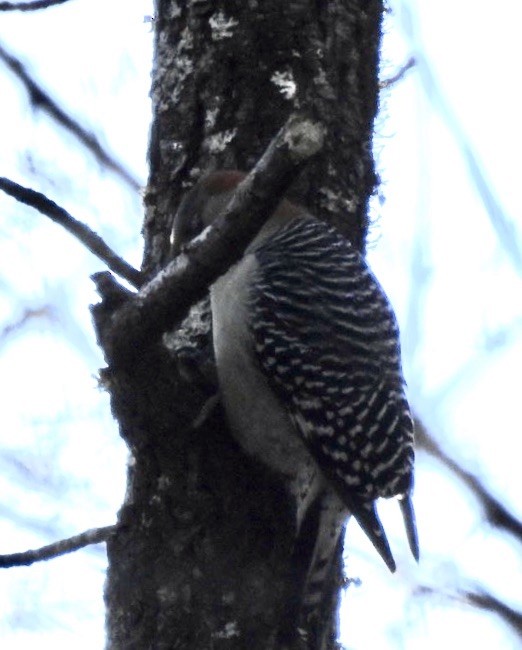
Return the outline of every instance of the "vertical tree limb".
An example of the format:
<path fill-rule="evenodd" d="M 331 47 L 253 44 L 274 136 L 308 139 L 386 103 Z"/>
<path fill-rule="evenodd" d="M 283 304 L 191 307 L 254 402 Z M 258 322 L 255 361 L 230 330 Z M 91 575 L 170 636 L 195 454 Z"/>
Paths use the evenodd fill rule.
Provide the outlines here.
<path fill-rule="evenodd" d="M 179 356 L 170 356 L 163 345 L 150 343 L 133 349 L 132 364 L 110 364 L 104 375 L 121 433 L 132 450 L 127 496 L 119 516 L 122 533 L 108 543 L 109 569 L 106 592 L 109 649 L 204 648 L 267 650 L 274 647 L 274 633 L 282 614 L 283 594 L 294 538 L 294 513 L 282 487 L 268 471 L 243 454 L 229 434 L 221 409 L 216 409 L 198 428 L 193 425 L 215 385 L 184 374 Z M 323 154 L 311 164 L 291 190 L 319 216 L 337 225 L 362 251 L 368 224 L 367 203 L 376 181 L 371 151 L 373 121 L 377 108 L 378 86 L 377 70 L 382 4 L 375 0 L 331 0 L 321 3 L 310 0 L 289 3 L 267 0 L 262 3 L 157 0 L 155 15 L 155 56 L 152 85 L 153 119 L 149 151 L 150 177 L 146 197 L 144 272 L 151 278 L 168 262 L 171 220 L 183 194 L 203 172 L 218 168 L 251 169 L 291 112 L 304 110 L 324 122 L 327 135 Z M 319 632 L 321 650 L 335 648 L 340 556 L 332 583 L 332 605 Z M 208 357 L 202 337 L 195 365 Z M 190 331 L 190 318 L 183 326 Z"/>

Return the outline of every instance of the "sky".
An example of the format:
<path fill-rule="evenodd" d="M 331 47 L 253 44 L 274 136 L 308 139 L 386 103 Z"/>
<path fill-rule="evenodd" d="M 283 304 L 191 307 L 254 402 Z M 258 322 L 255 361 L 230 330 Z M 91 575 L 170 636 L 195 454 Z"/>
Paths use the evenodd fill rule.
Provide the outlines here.
<path fill-rule="evenodd" d="M 399 316 L 410 399 L 417 413 L 445 450 L 476 475 L 520 517 L 520 371 L 522 360 L 522 240 L 517 155 L 521 144 L 519 78 L 521 6 L 517 0 L 491 2 L 396 0 L 387 18 L 381 78 L 391 78 L 412 55 L 417 63 L 400 81 L 383 91 L 374 145 L 382 181 L 379 198 L 373 202 L 369 259 Z M 104 267 L 78 243 L 45 218 L 0 193 L 0 345 L 0 553 L 16 552 L 113 522 L 124 491 L 126 452 L 111 416 L 106 395 L 98 388 L 96 375 L 103 362 L 93 336 L 88 306 L 97 300 L 88 275 Z M 409 556 L 397 504 L 388 501 L 379 506 L 399 567 L 391 577 L 353 521 L 349 524 L 345 550 L 348 576 L 361 578 L 361 585 L 346 590 L 342 612 L 342 641 L 349 650 L 460 648 L 520 648 L 512 632 L 495 618 L 456 599 L 458 589 L 482 587 L 521 611 L 522 557 L 515 541 L 489 528 L 473 496 L 431 457 L 418 453 L 415 499 L 422 553 L 419 567 Z M 36 79 L 144 184 L 147 177 L 146 151 L 150 116 L 149 91 L 152 33 L 144 17 L 152 14 L 151 3 L 143 0 L 75 0 L 44 12 L 0 13 L 0 44 L 24 62 Z M 24 92 L 0 61 L 0 174 L 47 194 L 93 228 L 128 261 L 140 265 L 141 196 L 101 167 L 44 114 L 30 107 Z M 43 647 L 89 649 L 103 646 L 103 588 L 105 561 L 103 545 L 46 563 L 2 572 L 0 576 L 0 637 L 4 648 Z"/>

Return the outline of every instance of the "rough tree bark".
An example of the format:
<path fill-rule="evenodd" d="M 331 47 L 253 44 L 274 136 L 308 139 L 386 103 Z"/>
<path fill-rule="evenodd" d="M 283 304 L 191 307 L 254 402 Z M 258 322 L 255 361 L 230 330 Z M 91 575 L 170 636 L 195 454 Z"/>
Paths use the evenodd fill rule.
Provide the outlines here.
<path fill-rule="evenodd" d="M 204 404 L 216 390 L 208 344 L 209 322 L 204 306 L 197 307 L 176 335 L 136 346 L 126 359 L 113 357 L 106 335 L 114 312 L 126 297 L 106 287 L 103 304 L 94 309 L 95 324 L 109 365 L 102 374 L 122 436 L 131 450 L 126 498 L 119 515 L 120 532 L 108 544 L 109 567 L 106 589 L 108 648 L 114 650 L 187 648 L 193 650 L 247 648 L 252 650 L 273 648 L 273 633 L 281 616 L 284 588 L 294 536 L 292 508 L 276 478 L 243 454 L 229 435 L 220 407 L 201 417 Z M 215 0 L 156 0 L 155 53 L 152 85 L 153 117 L 150 145 L 150 177 L 145 199 L 143 272 L 150 279 L 168 262 L 170 225 L 183 193 L 205 171 L 218 168 L 251 169 L 292 111 L 304 110 L 326 126 L 326 141 L 322 153 L 306 167 L 292 191 L 316 214 L 334 224 L 363 251 L 367 225 L 367 203 L 376 183 L 371 151 L 372 129 L 378 101 L 378 54 L 383 7 L 381 0 Z M 332 590 L 332 606 L 314 648 L 334 648 L 341 563 L 339 552 Z"/>

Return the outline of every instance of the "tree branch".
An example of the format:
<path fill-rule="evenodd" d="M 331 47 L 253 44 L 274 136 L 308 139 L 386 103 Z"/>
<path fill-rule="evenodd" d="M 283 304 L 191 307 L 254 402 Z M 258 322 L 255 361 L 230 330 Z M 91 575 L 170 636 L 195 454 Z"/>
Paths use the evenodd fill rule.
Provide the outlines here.
<path fill-rule="evenodd" d="M 442 92 L 435 75 L 426 57 L 421 54 L 422 50 L 420 48 L 417 57 L 417 66 L 422 84 L 427 97 L 438 111 L 451 133 L 459 150 L 473 185 L 487 213 L 500 244 L 507 253 L 518 272 L 522 271 L 522 247 L 519 236 L 516 219 L 507 214 L 484 170 L 478 154 L 462 126 L 457 114 Z"/>
<path fill-rule="evenodd" d="M 492 595 L 481 590 L 474 591 L 476 592 L 467 591 L 460 594 L 463 598 L 475 607 L 494 613 L 521 635 L 522 635 L 522 614 L 509 606 Z"/>
<path fill-rule="evenodd" d="M 414 57 L 410 57 L 406 63 L 401 66 L 397 72 L 389 78 L 382 80 L 379 84 L 380 89 L 386 89 L 402 80 L 407 72 L 416 65 L 416 61 Z"/>
<path fill-rule="evenodd" d="M 0 11 L 30 11 L 43 9 L 70 1 L 68 0 L 36 0 L 33 2 L 0 2 Z"/>
<path fill-rule="evenodd" d="M 48 305 L 46 305 L 36 308 L 26 308 L 20 317 L 16 320 L 4 326 L 0 331 L 0 344 L 11 334 L 19 332 L 29 321 L 37 319 L 46 318 L 50 320 L 53 318 L 52 308 Z"/>
<path fill-rule="evenodd" d="M 421 421 L 416 417 L 415 422 L 416 440 L 418 445 L 442 463 L 462 481 L 473 493 L 481 504 L 489 523 L 512 534 L 518 541 L 522 543 L 522 523 L 516 516 L 509 512 L 505 506 L 492 495 L 478 478 L 463 468 L 445 452 L 429 433 Z"/>
<path fill-rule="evenodd" d="M 308 159 L 316 154 L 323 146 L 324 130 L 323 125 L 304 116 L 292 115 L 273 140 L 256 166 L 239 186 L 227 208 L 219 220 L 192 243 L 173 261 L 117 312 L 111 315 L 106 328 L 102 322 L 107 312 L 105 303 L 93 306 L 93 313 L 104 348 L 113 361 L 117 358 L 130 360 L 129 351 L 135 353 L 146 343 L 151 343 L 187 315 L 189 308 L 203 297 L 209 285 L 239 259 L 250 241 L 273 211 Z M 93 278 L 102 297 L 104 293 L 100 282 L 102 274 L 97 274 Z"/>
<path fill-rule="evenodd" d="M 25 66 L 17 58 L 10 54 L 0 45 L 0 58 L 23 84 L 33 105 L 46 111 L 55 121 L 72 134 L 88 149 L 98 162 L 112 171 L 136 192 L 142 186 L 137 179 L 119 162 L 104 149 L 96 137 L 85 129 L 82 125 L 67 114 L 51 97 L 29 74 Z"/>
<path fill-rule="evenodd" d="M 51 219 L 56 223 L 62 226 L 72 234 L 113 271 L 118 275 L 128 281 L 132 286 L 139 288 L 144 282 L 143 275 L 115 253 L 104 241 L 101 237 L 84 224 L 73 217 L 64 209 L 41 193 L 22 186 L 5 177 L 0 177 L 0 189 L 20 202 L 30 206 Z"/>
<path fill-rule="evenodd" d="M 77 550 L 89 545 L 95 544 L 106 541 L 110 538 L 115 535 L 118 527 L 115 525 L 88 530 L 75 536 L 52 543 L 38 549 L 12 554 L 0 555 L 0 568 L 9 568 L 17 566 L 28 566 L 39 561 L 45 561 Z"/>
<path fill-rule="evenodd" d="M 514 609 L 491 594 L 478 587 L 474 589 L 460 590 L 456 593 L 449 593 L 442 591 L 430 586 L 422 586 L 416 589 L 416 595 L 430 595 L 442 596 L 448 600 L 461 603 L 463 602 L 477 608 L 493 613 L 500 617 L 503 622 L 507 624 L 520 635 L 522 632 L 522 614 Z"/>

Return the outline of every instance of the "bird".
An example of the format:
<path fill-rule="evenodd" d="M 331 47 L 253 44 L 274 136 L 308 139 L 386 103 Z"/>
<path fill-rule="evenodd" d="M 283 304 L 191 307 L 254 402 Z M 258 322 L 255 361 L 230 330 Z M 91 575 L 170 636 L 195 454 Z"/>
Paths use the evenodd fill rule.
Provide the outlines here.
<path fill-rule="evenodd" d="M 324 592 L 334 555 L 348 517 L 353 516 L 392 573 L 397 568 L 375 505 L 379 498 L 398 497 L 411 553 L 418 562 L 419 546 L 412 498 L 414 478 L 414 430 L 410 408 L 406 398 L 397 321 L 389 300 L 362 256 L 342 234 L 300 206 L 283 198 L 238 261 L 210 287 L 214 350 L 220 390 L 231 432 L 246 453 L 257 459 L 279 476 L 295 503 L 295 557 L 305 564 L 297 581 L 300 617 L 310 618 L 317 614 L 326 596 Z M 183 198 L 173 221 L 172 237 L 174 254 L 181 251 L 186 244 L 220 217 L 246 173 L 236 170 L 219 170 L 203 176 Z"/>

